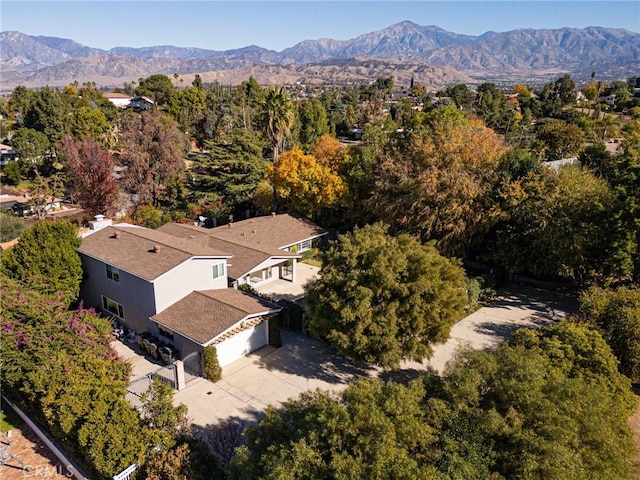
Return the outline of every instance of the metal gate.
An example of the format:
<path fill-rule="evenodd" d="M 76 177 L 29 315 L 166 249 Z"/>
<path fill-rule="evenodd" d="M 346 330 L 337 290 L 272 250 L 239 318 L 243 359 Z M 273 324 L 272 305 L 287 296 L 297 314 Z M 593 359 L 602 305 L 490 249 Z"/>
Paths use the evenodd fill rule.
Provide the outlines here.
<path fill-rule="evenodd" d="M 184 366 L 185 382 L 187 384 L 199 378 L 204 376 L 203 374 L 202 357 L 200 352 L 193 352 L 185 357 L 182 361 Z"/>
<path fill-rule="evenodd" d="M 133 380 L 127 388 L 127 392 L 126 397 L 132 406 L 138 409 L 144 405 L 142 398 L 151 387 L 154 379 L 157 379 L 169 384 L 173 389 L 177 389 L 176 369 L 176 365 L 172 364 L 163 367 L 143 377 Z"/>

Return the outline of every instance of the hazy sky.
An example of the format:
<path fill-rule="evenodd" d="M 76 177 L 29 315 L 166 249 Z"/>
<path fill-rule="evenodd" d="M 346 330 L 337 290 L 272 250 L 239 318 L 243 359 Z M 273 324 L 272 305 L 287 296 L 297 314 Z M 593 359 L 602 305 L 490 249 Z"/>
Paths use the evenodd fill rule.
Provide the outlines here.
<path fill-rule="evenodd" d="M 489 31 L 501 32 L 521 28 L 547 28 L 600 26 L 626 29 L 640 33 L 640 2 L 635 1 L 478 1 L 259 1 L 91 1 L 2 1 L 0 5 L 1 31 L 15 30 L 26 34 L 68 38 L 90 47 L 107 49 L 117 46 L 137 47 L 167 45 L 225 50 L 254 44 L 279 51 L 303 40 L 324 38 L 349 39 L 407 19 L 421 25 L 436 25 L 452 32 L 476 35 Z"/>

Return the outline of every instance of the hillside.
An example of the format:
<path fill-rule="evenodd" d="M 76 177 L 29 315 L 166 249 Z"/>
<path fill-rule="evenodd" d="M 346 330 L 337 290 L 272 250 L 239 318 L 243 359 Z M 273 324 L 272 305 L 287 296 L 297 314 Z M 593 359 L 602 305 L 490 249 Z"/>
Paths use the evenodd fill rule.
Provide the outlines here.
<path fill-rule="evenodd" d="M 379 76 L 391 74 L 400 79 L 413 77 L 426 85 L 440 86 L 466 78 L 485 79 L 507 75 L 526 78 L 563 73 L 586 76 L 590 71 L 598 71 L 600 78 L 624 78 L 638 73 L 640 61 L 640 34 L 622 29 L 591 27 L 581 29 L 567 28 L 548 30 L 520 29 L 502 33 L 488 32 L 479 36 L 461 35 L 433 26 L 421 26 L 406 20 L 379 31 L 367 33 L 349 40 L 318 39 L 306 40 L 279 52 L 252 45 L 243 48 L 225 51 L 208 50 L 195 47 L 157 46 L 139 48 L 115 47 L 108 51 L 87 47 L 68 39 L 26 35 L 19 32 L 0 32 L 0 67 L 3 73 L 2 89 L 11 89 L 20 84 L 31 87 L 64 85 L 74 81 L 93 81 L 102 86 L 120 86 L 125 82 L 158 73 L 170 75 L 177 73 L 186 78 L 198 73 L 204 78 L 226 83 L 236 83 L 247 78 L 246 74 L 261 78 L 264 83 L 303 82 L 320 83 L 373 81 Z"/>

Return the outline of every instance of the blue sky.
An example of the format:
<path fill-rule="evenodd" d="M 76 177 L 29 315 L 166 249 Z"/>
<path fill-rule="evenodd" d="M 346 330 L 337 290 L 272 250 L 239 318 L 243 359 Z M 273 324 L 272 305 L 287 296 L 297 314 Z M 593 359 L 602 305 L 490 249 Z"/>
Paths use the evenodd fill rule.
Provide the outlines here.
<path fill-rule="evenodd" d="M 324 38 L 347 39 L 385 27 L 403 20 L 409 20 L 421 25 L 436 25 L 452 32 L 476 35 L 492 30 L 500 32 L 521 28 L 547 28 L 599 26 L 626 29 L 640 33 L 640 2 L 635 1 L 479 1 L 249 1 L 107 1 L 2 1 L 0 5 L 0 27 L 2 31 L 16 30 L 31 35 L 53 36 L 72 39 L 87 46 L 106 49 L 118 46 L 136 47 L 166 45 L 225 50 L 254 44 L 279 51 L 303 40 Z"/>

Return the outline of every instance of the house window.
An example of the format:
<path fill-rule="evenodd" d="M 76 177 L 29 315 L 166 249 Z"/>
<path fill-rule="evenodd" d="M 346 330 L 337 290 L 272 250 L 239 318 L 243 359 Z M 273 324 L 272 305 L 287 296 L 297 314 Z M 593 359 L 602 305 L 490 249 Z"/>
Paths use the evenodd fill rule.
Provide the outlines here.
<path fill-rule="evenodd" d="M 174 336 L 174 332 L 160 325 L 159 326 L 159 335 L 171 340 L 173 340 Z"/>
<path fill-rule="evenodd" d="M 303 251 L 308 250 L 312 248 L 312 240 L 306 240 L 302 242 L 301 242 L 299 251 Z"/>
<path fill-rule="evenodd" d="M 110 265 L 106 265 L 106 269 L 107 277 L 108 278 L 113 281 L 118 283 L 119 281 L 119 269 Z"/>
<path fill-rule="evenodd" d="M 213 279 L 216 279 L 221 277 L 224 276 L 224 265 L 225 264 L 222 263 L 214 265 L 212 270 L 213 274 Z"/>
<path fill-rule="evenodd" d="M 122 305 L 121 305 L 114 301 L 102 295 L 102 301 L 103 309 L 115 315 L 121 319 L 124 319 L 124 313 Z"/>

